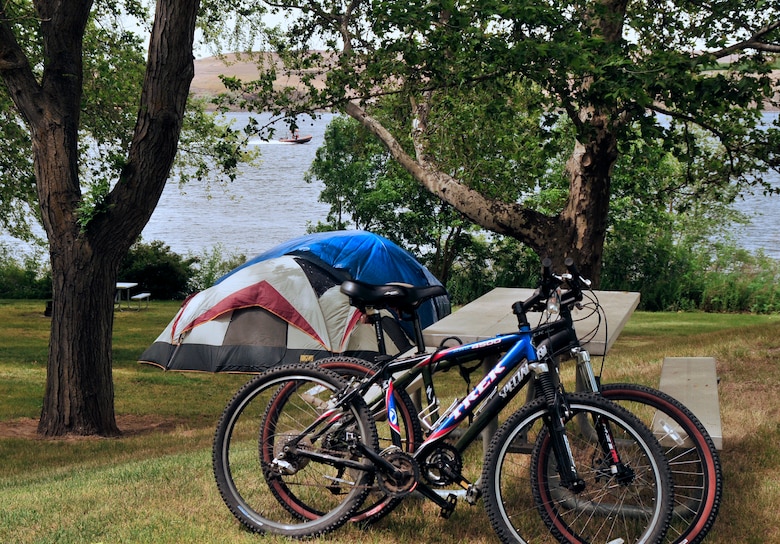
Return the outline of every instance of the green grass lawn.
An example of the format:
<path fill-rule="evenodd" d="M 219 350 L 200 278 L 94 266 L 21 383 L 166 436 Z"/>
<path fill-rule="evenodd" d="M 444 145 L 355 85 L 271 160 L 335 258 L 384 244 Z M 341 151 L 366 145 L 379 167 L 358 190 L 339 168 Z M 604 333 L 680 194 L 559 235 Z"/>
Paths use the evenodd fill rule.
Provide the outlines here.
<path fill-rule="evenodd" d="M 286 540 L 262 537 L 245 532 L 220 500 L 211 470 L 211 441 L 215 426 L 225 404 L 248 376 L 219 374 L 175 373 L 136 363 L 139 356 L 156 338 L 177 310 L 179 303 L 152 301 L 148 310 L 116 313 L 114 341 L 114 372 L 117 418 L 124 435 L 115 439 L 81 438 L 42 440 L 33 434 L 44 390 L 49 320 L 43 316 L 44 301 L 0 301 L 0 543 L 83 543 L 280 542 Z M 635 381 L 657 386 L 663 356 L 712 356 L 717 358 L 724 446 L 721 456 L 724 470 L 724 498 L 717 524 L 706 542 L 718 544 L 780 542 L 780 390 L 780 364 L 780 316 L 720 315 L 693 313 L 634 313 L 605 362 L 604 381 Z M 497 543 L 481 504 L 473 507 L 462 503 L 450 520 L 442 520 L 433 504 L 412 499 L 372 529 L 345 527 L 321 541 L 340 543 L 464 542 Z"/>

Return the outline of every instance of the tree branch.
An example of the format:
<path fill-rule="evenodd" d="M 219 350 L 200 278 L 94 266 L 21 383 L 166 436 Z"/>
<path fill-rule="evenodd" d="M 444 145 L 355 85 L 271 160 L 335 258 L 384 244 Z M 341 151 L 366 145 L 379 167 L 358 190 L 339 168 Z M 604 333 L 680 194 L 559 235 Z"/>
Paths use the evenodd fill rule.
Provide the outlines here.
<path fill-rule="evenodd" d="M 510 203 L 487 198 L 477 191 L 465 186 L 456 179 L 430 165 L 417 161 L 408 154 L 400 144 L 380 122 L 369 116 L 356 102 L 348 102 L 345 107 L 345 111 L 379 139 L 386 147 L 395 160 L 417 180 L 427 190 L 449 204 L 474 223 L 499 234 L 503 234 L 518 238 L 522 237 L 529 246 L 536 250 L 542 249 L 542 242 L 557 225 L 559 219 L 550 217 L 516 203 Z M 420 131 L 423 125 L 418 125 L 416 131 Z"/>
<path fill-rule="evenodd" d="M 9 20 L 4 4 L 0 4 L 0 76 L 8 89 L 11 98 L 25 120 L 29 124 L 35 124 L 41 116 L 40 105 L 42 101 L 40 96 L 41 88 L 34 74 L 27 58 L 17 41 L 14 34 L 9 26 Z"/>
<path fill-rule="evenodd" d="M 117 184 L 108 196 L 108 208 L 112 210 L 94 230 L 100 231 L 113 229 L 120 238 L 124 238 L 128 247 L 141 231 L 157 205 L 176 153 L 186 102 L 194 72 L 193 48 L 195 23 L 199 0 L 158 0 L 151 38 L 139 113 L 126 165 Z"/>
<path fill-rule="evenodd" d="M 776 29 L 780 28 L 780 21 L 776 21 L 761 28 L 749 38 L 743 41 L 710 54 L 718 58 L 723 58 L 731 54 L 748 49 L 754 49 L 767 52 L 780 52 L 780 45 L 763 42 L 760 40 L 769 33 Z"/>

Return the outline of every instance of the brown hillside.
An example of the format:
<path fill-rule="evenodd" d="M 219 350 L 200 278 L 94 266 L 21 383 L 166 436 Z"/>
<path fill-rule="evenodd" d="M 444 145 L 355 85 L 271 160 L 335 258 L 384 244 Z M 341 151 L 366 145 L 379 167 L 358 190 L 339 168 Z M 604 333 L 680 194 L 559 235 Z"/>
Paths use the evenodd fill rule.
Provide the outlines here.
<path fill-rule="evenodd" d="M 221 75 L 234 76 L 246 81 L 256 79 L 258 75 L 257 64 L 259 59 L 252 59 L 245 55 L 232 53 L 221 57 L 209 57 L 195 60 L 195 75 L 191 85 L 191 93 L 198 97 L 208 97 L 222 92 L 226 90 L 219 77 Z M 277 85 L 299 87 L 301 80 L 297 74 L 281 76 L 277 81 Z M 774 70 L 773 77 L 777 80 L 780 76 L 780 70 Z M 279 73 L 284 73 L 280 64 L 278 64 Z M 271 54 L 275 62 L 278 62 L 275 55 Z M 769 107 L 768 111 L 777 111 L 773 108 Z M 320 80 L 325 78 L 321 75 Z"/>
<path fill-rule="evenodd" d="M 206 97 L 227 91 L 218 76 L 223 75 L 237 77 L 248 82 L 259 77 L 257 66 L 260 59 L 233 53 L 220 57 L 209 57 L 195 60 L 195 75 L 190 88 L 192 95 Z M 285 75 L 277 79 L 278 86 L 299 86 L 301 82 L 299 74 Z M 281 64 L 278 63 L 279 73 L 285 73 L 281 69 Z M 277 62 L 275 54 L 273 56 L 274 62 Z"/>

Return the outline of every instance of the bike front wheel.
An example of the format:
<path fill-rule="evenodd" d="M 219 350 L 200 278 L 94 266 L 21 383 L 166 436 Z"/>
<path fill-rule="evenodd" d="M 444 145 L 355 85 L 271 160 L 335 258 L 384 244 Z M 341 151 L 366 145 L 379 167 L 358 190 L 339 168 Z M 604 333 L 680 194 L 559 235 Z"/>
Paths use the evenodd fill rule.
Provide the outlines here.
<path fill-rule="evenodd" d="M 662 541 L 671 518 L 673 492 L 669 468 L 657 441 L 641 422 L 625 410 L 596 395 L 572 394 L 567 396 L 571 410 L 564 427 L 579 477 L 584 481 L 584 490 L 574 492 L 561 485 L 549 432 L 544 421 L 549 411 L 541 398 L 516 412 L 501 426 L 491 442 L 486 458 L 481 482 L 486 509 L 493 528 L 503 543 L 518 543 L 555 541 L 574 543 L 657 543 Z M 582 431 L 586 419 L 609 427 L 613 439 L 620 444 L 618 450 L 623 467 L 617 472 L 601 439 L 594 433 Z"/>
<path fill-rule="evenodd" d="M 362 399 L 358 398 L 342 406 L 333 402 L 334 395 L 346 386 L 346 382 L 333 372 L 301 365 L 289 365 L 270 370 L 254 378 L 240 389 L 226 407 L 218 424 L 213 445 L 213 469 L 218 488 L 225 503 L 236 518 L 252 531 L 290 536 L 300 538 L 320 535 L 333 530 L 345 523 L 360 506 L 374 483 L 374 470 L 370 461 L 359 452 L 378 448 L 376 428 Z M 301 505 L 288 500 L 292 488 Z"/>

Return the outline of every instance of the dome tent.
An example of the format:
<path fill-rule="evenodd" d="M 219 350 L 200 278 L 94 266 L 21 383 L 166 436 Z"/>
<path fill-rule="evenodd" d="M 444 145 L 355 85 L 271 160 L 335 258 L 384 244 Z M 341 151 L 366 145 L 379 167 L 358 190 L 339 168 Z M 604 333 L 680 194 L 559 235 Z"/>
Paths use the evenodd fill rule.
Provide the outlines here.
<path fill-rule="evenodd" d="M 362 231 L 340 231 L 309 235 L 286 242 L 256 257 L 222 277 L 214 286 L 190 297 L 158 338 L 139 358 L 141 362 L 157 365 L 168 370 L 195 370 L 213 372 L 257 372 L 285 362 L 309 361 L 337 353 L 371 359 L 376 353 L 376 343 L 372 326 L 361 323 L 362 315 L 338 289 L 342 280 L 351 278 L 370 283 L 402 282 L 417 285 L 440 285 L 430 272 L 407 252 L 383 237 Z M 388 313 L 383 320 L 389 353 L 396 353 L 410 348 L 409 338 Z M 449 314 L 449 301 L 443 296 L 420 307 L 423 328 Z"/>

